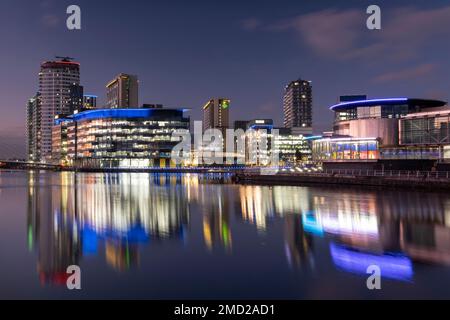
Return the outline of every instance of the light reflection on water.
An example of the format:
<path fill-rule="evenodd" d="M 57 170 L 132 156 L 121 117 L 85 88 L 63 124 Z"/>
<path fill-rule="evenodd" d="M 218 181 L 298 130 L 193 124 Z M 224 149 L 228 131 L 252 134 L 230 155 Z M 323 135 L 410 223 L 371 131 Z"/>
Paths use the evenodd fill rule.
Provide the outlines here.
<path fill-rule="evenodd" d="M 232 184 L 229 176 L 211 175 L 115 174 L 28 173 L 25 180 L 27 228 L 26 241 L 30 255 L 36 253 L 37 276 L 42 290 L 65 285 L 66 269 L 69 265 L 82 265 L 91 259 L 104 262 L 95 273 L 106 273 L 108 269 L 117 272 L 108 279 L 113 282 L 119 274 L 131 275 L 152 265 L 164 269 L 166 256 L 179 259 L 179 276 L 207 282 L 215 276 L 216 269 L 225 268 L 229 273 L 226 280 L 240 292 L 228 288 L 224 280 L 209 288 L 211 295 L 202 290 L 203 284 L 191 288 L 181 280 L 184 295 L 177 295 L 175 287 L 160 295 L 146 285 L 140 273 L 136 276 L 143 281 L 140 293 L 130 292 L 131 297 L 165 297 L 188 298 L 194 297 L 259 298 L 333 298 L 324 292 L 327 285 L 343 291 L 335 297 L 367 297 L 364 291 L 367 266 L 377 263 L 382 269 L 382 275 L 390 284 L 393 297 L 419 296 L 433 272 L 446 282 L 450 281 L 450 200 L 445 194 L 408 191 L 390 191 L 324 187 L 244 186 Z M 1 173 L 0 197 L 4 197 L 11 185 L 22 186 L 15 173 Z M 151 255 L 149 249 L 162 247 L 160 260 L 147 261 Z M 251 276 L 244 271 L 259 270 L 252 278 L 253 288 L 244 284 Z M 357 292 L 340 285 L 343 281 L 359 285 Z M 450 296 L 450 291 L 443 290 L 439 295 Z M 167 275 L 162 272 L 152 276 L 163 278 Z M 100 290 L 96 297 L 109 296 Z M 183 270 L 183 263 L 193 267 L 188 270 Z M 295 288 L 291 282 L 294 278 L 298 283 Z M 121 286 L 125 293 L 132 288 Z M 89 298 L 89 290 L 85 288 L 85 295 Z"/>

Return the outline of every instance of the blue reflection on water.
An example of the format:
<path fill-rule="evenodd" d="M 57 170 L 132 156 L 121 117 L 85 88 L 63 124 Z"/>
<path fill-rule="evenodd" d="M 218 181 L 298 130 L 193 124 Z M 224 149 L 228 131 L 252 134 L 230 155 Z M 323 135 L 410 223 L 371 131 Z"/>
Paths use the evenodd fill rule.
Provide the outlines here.
<path fill-rule="evenodd" d="M 313 211 L 311 211 L 302 215 L 302 218 L 303 228 L 305 232 L 309 233 L 322 237 L 324 234 L 323 226 L 321 224 L 317 219 L 317 218 Z"/>
<path fill-rule="evenodd" d="M 381 271 L 381 277 L 391 279 L 402 281 L 411 281 L 413 277 L 413 269 L 411 260 L 407 257 L 401 254 L 391 254 L 377 255 L 356 251 L 349 248 L 331 243 L 330 246 L 330 251 L 334 264 L 340 269 L 347 272 L 363 275 L 367 275 L 366 271 L 369 266 L 374 265 L 378 266 Z"/>

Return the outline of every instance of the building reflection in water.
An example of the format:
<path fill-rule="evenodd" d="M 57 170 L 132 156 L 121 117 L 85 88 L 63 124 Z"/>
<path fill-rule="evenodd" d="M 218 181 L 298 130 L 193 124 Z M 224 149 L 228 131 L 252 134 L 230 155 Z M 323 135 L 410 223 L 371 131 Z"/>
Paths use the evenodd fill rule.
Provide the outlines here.
<path fill-rule="evenodd" d="M 301 266 L 306 261 L 312 261 L 313 237 L 325 238 L 330 242 L 330 252 L 337 268 L 356 273 L 365 272 L 370 262 L 377 262 L 385 266 L 388 271 L 385 276 L 401 280 L 407 280 L 412 278 L 412 262 L 434 263 L 450 265 L 450 200 L 439 193 L 428 193 L 424 196 L 420 191 L 397 191 L 387 192 L 368 190 L 347 189 L 336 192 L 336 188 L 319 188 L 248 186 L 239 186 L 242 219 L 254 225 L 261 231 L 266 231 L 269 222 L 275 218 L 281 218 L 286 227 L 284 231 L 287 259 L 292 266 Z"/>
<path fill-rule="evenodd" d="M 375 191 L 347 191 L 336 194 L 332 191 L 328 192 L 322 191 L 320 196 L 314 197 L 314 217 L 311 221 L 311 233 L 324 234 L 331 239 L 330 252 L 334 262 L 338 268 L 355 273 L 366 274 L 367 267 L 372 264 L 380 265 L 383 277 L 399 280 L 412 280 L 413 272 L 412 261 L 425 263 L 450 264 L 450 210 L 450 200 L 438 193 L 427 193 L 425 197 L 421 192 L 414 191 L 392 192 L 387 193 Z"/>
<path fill-rule="evenodd" d="M 29 249 L 38 252 L 38 272 L 43 283 L 65 283 L 67 266 L 80 263 L 83 256 L 104 254 L 107 264 L 118 270 L 126 270 L 139 264 L 139 247 L 154 240 L 174 239 L 184 243 L 190 224 L 190 209 L 195 206 L 200 219 L 199 224 L 205 247 L 209 251 L 222 249 L 231 254 L 234 245 L 232 227 L 238 221 L 253 225 L 263 237 L 271 227 L 278 228 L 283 231 L 285 253 L 288 264 L 294 268 L 314 267 L 314 250 L 318 241 L 325 243 L 336 267 L 347 272 L 362 274 L 369 264 L 378 264 L 387 271 L 383 276 L 398 280 L 411 280 L 413 275 L 412 262 L 450 265 L 450 199 L 438 193 L 424 193 L 412 191 L 397 191 L 387 192 L 367 190 L 327 188 L 250 186 L 227 184 L 229 177 L 209 175 L 107 174 L 30 174 L 28 188 L 28 220 L 27 237 Z"/>
<path fill-rule="evenodd" d="M 260 232 L 265 232 L 268 227 L 268 223 L 275 218 L 283 218 L 285 243 L 285 251 L 287 260 L 290 266 L 296 268 L 308 265 L 313 266 L 314 264 L 312 252 L 313 246 L 313 238 L 310 233 L 305 232 L 304 222 L 302 217 L 311 211 L 312 207 L 312 200 L 308 188 L 279 186 L 270 187 L 266 186 L 240 186 L 239 190 L 242 218 L 243 220 L 256 226 Z"/>
<path fill-rule="evenodd" d="M 285 238 L 285 249 L 286 255 L 289 265 L 293 268 L 298 268 L 307 267 L 314 268 L 314 261 L 312 253 L 313 251 L 313 238 L 310 234 L 306 232 L 303 226 L 302 215 L 296 215 L 290 214 L 285 217 L 285 228 L 284 232 Z"/>
<path fill-rule="evenodd" d="M 139 244 L 146 243 L 153 239 L 164 239 L 175 238 L 183 240 L 189 220 L 189 206 L 183 188 L 177 186 L 181 180 L 181 176 L 129 174 L 81 174 L 65 173 L 50 175 L 36 175 L 30 172 L 28 194 L 28 241 L 30 249 L 36 248 L 38 255 L 38 272 L 43 283 L 66 283 L 66 270 L 69 265 L 78 265 L 83 255 L 99 254 L 100 248 L 104 248 L 107 263 L 118 270 L 125 270 L 139 263 Z"/>
<path fill-rule="evenodd" d="M 311 197 L 308 188 L 297 187 L 277 186 L 272 187 L 264 186 L 240 186 L 239 188 L 242 217 L 243 220 L 255 225 L 259 230 L 263 231 L 267 230 L 267 222 L 276 217 L 284 217 L 288 215 L 299 215 L 303 213 L 308 212 L 312 209 Z"/>
<path fill-rule="evenodd" d="M 68 186 L 62 181 L 63 185 L 56 199 L 51 187 L 40 187 L 42 177 L 31 172 L 29 175 L 28 204 L 28 241 L 30 249 L 37 247 L 38 257 L 37 269 L 41 283 L 65 284 L 68 276 L 66 272 L 68 266 L 78 264 L 82 255 L 81 241 L 79 231 L 73 218 L 75 213 L 63 214 L 63 212 L 67 212 L 67 207 L 63 200 L 67 198 L 68 194 L 67 190 Z"/>
<path fill-rule="evenodd" d="M 232 252 L 231 212 L 234 211 L 233 203 L 234 205 L 232 190 L 225 185 L 219 187 L 211 181 L 208 183 L 197 184 L 195 189 L 189 188 L 194 193 L 189 201 L 196 202 L 200 205 L 199 209 L 202 215 L 203 237 L 206 248 L 211 251 L 215 248 L 224 248 L 228 253 Z"/>

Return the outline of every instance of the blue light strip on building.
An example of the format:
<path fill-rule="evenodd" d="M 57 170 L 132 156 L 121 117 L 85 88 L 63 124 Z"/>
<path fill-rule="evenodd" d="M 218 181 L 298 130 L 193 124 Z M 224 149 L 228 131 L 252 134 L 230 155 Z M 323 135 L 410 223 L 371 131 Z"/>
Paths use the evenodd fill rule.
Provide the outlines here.
<path fill-rule="evenodd" d="M 250 125 L 250 129 L 258 129 L 256 130 L 263 129 L 267 129 L 272 130 L 274 127 L 274 125 L 270 125 L 256 124 L 251 126 Z"/>
<path fill-rule="evenodd" d="M 67 123 L 72 121 L 71 119 L 67 118 L 61 118 L 59 119 L 55 119 L 54 124 L 56 125 L 60 125 L 62 123 L 68 122 Z"/>
<path fill-rule="evenodd" d="M 362 106 L 374 106 L 378 104 L 385 104 L 390 105 L 388 104 L 402 103 L 406 103 L 410 100 L 407 98 L 387 98 L 385 99 L 373 99 L 354 101 L 349 102 L 345 102 L 331 106 L 330 110 L 334 111 L 335 109 L 339 109 L 347 107 Z"/>
<path fill-rule="evenodd" d="M 316 140 L 324 138 L 322 137 L 324 136 L 317 135 L 315 136 L 307 136 L 303 138 L 306 140 Z"/>
<path fill-rule="evenodd" d="M 184 109 L 147 109 L 143 108 L 141 109 L 102 109 L 86 111 L 70 116 L 70 118 L 76 121 L 86 120 L 103 119 L 120 119 L 145 118 L 149 118 L 155 115 L 160 114 L 165 111 L 173 111 L 184 112 L 188 110 Z"/>

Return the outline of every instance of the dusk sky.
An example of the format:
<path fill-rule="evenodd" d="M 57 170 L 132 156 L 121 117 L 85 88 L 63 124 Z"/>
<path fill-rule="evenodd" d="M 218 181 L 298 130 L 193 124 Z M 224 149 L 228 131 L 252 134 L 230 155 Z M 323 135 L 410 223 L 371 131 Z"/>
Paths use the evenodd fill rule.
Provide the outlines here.
<path fill-rule="evenodd" d="M 366 94 L 370 97 L 411 97 L 449 100 L 450 86 L 450 3 L 444 0 L 412 1 L 282 1 L 155 1 L 133 0 L 124 1 L 104 0 L 0 0 L 1 73 L 0 84 L 0 158 L 25 155 L 25 115 L 26 101 L 38 90 L 38 74 L 41 61 L 53 59 L 55 55 L 71 56 L 81 63 L 81 81 L 86 93 L 99 95 L 101 105 L 105 96 L 105 84 L 120 72 L 135 74 L 140 78 L 140 103 L 161 103 L 167 106 L 192 108 L 191 120 L 201 120 L 201 108 L 210 97 L 228 97 L 232 100 L 231 119 L 273 118 L 278 125 L 282 125 L 282 101 L 283 87 L 290 81 L 300 78 L 312 81 L 314 104 L 314 132 L 319 133 L 332 127 L 332 114 L 327 108 L 336 102 L 340 94 Z M 66 7 L 72 4 L 80 5 L 82 12 L 82 31 L 69 31 L 66 27 Z M 382 12 L 382 31 L 371 31 L 366 28 L 366 7 L 371 4 L 380 5 Z"/>

